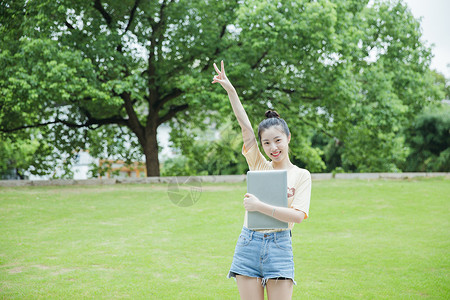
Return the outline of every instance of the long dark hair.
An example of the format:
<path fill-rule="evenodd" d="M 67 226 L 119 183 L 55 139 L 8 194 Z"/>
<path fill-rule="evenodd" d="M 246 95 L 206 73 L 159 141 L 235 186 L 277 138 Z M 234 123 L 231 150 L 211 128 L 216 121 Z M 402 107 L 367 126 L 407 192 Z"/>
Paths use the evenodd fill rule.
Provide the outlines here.
<path fill-rule="evenodd" d="M 259 124 L 258 129 L 258 136 L 260 143 L 261 141 L 261 133 L 265 130 L 273 126 L 280 126 L 282 130 L 286 135 L 288 137 L 290 133 L 289 129 L 286 122 L 280 116 L 276 111 L 268 110 L 265 114 L 266 118 Z"/>

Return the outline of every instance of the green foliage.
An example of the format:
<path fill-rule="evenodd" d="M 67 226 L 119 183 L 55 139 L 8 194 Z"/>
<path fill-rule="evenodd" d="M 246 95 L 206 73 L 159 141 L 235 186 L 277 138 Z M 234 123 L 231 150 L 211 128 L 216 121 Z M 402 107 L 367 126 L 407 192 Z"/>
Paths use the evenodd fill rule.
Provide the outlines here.
<path fill-rule="evenodd" d="M 450 107 L 444 103 L 443 106 L 427 110 L 417 116 L 411 127 L 406 130 L 407 141 L 411 148 L 411 152 L 407 158 L 405 170 L 433 172 L 450 172 Z"/>
<path fill-rule="evenodd" d="M 0 178 L 6 178 L 10 175 L 18 176 L 23 178 L 23 170 L 28 169 L 33 162 L 33 158 L 34 154 L 39 146 L 39 143 L 35 140 L 31 141 L 24 141 L 20 140 L 14 142 L 9 138 L 0 141 Z"/>
<path fill-rule="evenodd" d="M 172 2 L 141 2 L 127 1 L 107 3 L 106 2 L 64 1 L 3 1 L 0 23 L 2 53 L 0 57 L 0 64 L 4 71 L 0 77 L 0 83 L 2 96 L 0 130 L 8 133 L 12 138 L 18 130 L 25 131 L 31 127 L 47 127 L 42 136 L 56 147 L 60 153 L 72 153 L 76 148 L 89 149 L 92 154 L 104 152 L 105 144 L 126 144 L 132 153 L 138 152 L 151 162 L 150 174 L 160 174 L 157 165 L 156 128 L 174 117 L 184 120 L 183 115 L 175 116 L 190 107 L 188 115 L 205 109 L 206 100 L 212 98 L 205 87 L 210 85 L 205 76 L 207 68 L 211 63 L 211 55 L 217 55 L 221 36 L 217 35 L 231 22 L 236 4 L 219 1 L 212 6 L 190 1 Z M 97 130 L 101 127 L 115 124 L 126 127 L 135 137 L 132 143 L 128 141 L 128 132 L 119 143 L 120 129 Z M 107 147 L 106 157 L 125 156 L 123 147 Z M 210 23 L 214 19 L 221 22 Z"/>
<path fill-rule="evenodd" d="M 286 119 L 294 135 L 290 145 L 295 162 L 314 171 L 331 170 L 337 167 L 356 172 L 399 171 L 407 156 L 407 148 L 401 135 L 403 129 L 422 108 L 443 98 L 443 88 L 429 69 L 431 52 L 420 40 L 419 22 L 415 20 L 406 6 L 399 2 L 395 3 L 378 1 L 368 7 L 367 2 L 347 1 L 332 2 L 320 1 L 308 3 L 301 1 L 285 1 L 268 5 L 250 5 L 241 8 L 237 24 L 241 31 L 241 57 L 251 53 L 260 60 L 242 62 L 234 74 L 232 65 L 229 77 L 232 81 L 237 77 L 239 87 L 243 89 L 241 94 L 251 117 L 262 116 L 266 108 L 275 108 Z M 328 137 L 328 153 L 312 144 L 312 132 L 325 132 Z M 330 166 L 323 164 L 335 160 Z M 262 40 L 265 47 L 260 47 Z"/>
<path fill-rule="evenodd" d="M 312 136 L 314 132 L 307 124 L 302 123 L 300 119 L 294 119 L 292 120 L 287 120 L 291 135 L 291 141 L 289 145 L 290 149 L 290 154 L 291 162 L 299 167 L 304 168 L 312 172 L 318 173 L 322 172 L 326 169 L 326 165 L 322 157 L 324 151 L 317 146 L 312 144 Z"/>
<path fill-rule="evenodd" d="M 171 133 L 172 139 L 179 142 L 173 145 L 180 150 L 180 154 L 172 158 L 165 160 L 163 164 L 162 173 L 165 176 L 192 175 L 220 175 L 243 174 L 248 170 L 248 166 L 244 157 L 241 153 L 242 149 L 242 135 L 228 122 L 221 125 L 216 132 L 213 129 L 208 132 L 202 131 L 198 131 L 192 134 L 186 134 L 186 131 L 180 129 L 176 130 L 172 129 Z M 214 137 L 216 133 L 219 137 Z M 191 137 L 195 134 L 195 138 Z"/>
<path fill-rule="evenodd" d="M 39 128 L 42 143 L 53 148 L 60 161 L 70 161 L 71 154 L 84 148 L 97 157 L 130 160 L 148 160 L 148 175 L 159 175 L 156 133 L 159 125 L 169 122 L 174 130 L 184 130 L 184 134 L 173 134 L 172 141 L 184 154 L 186 160 L 167 168 L 176 174 L 177 164 L 192 166 L 179 172 L 206 173 L 243 172 L 240 162 L 225 152 L 235 146 L 189 145 L 198 131 L 229 120 L 232 115 L 225 93 L 219 88 L 210 84 L 213 73 L 212 62 L 225 59 L 229 77 L 235 86 L 253 124 L 257 125 L 267 108 L 274 108 L 286 119 L 293 133 L 291 150 L 295 163 L 317 172 L 340 167 L 352 171 L 398 171 L 407 154 L 401 132 L 421 110 L 445 96 L 445 82 L 430 70 L 431 50 L 421 41 L 420 25 L 403 2 L 397 1 L 322 0 L 316 1 L 293 0 L 279 1 L 136 1 L 88 2 L 80 0 L 2 1 L 0 36 L 0 130 L 6 134 L 1 139 L 15 140 L 19 131 L 23 140 L 33 140 L 31 128 Z M 312 139 L 318 130 L 330 138 L 327 143 L 330 152 L 313 144 Z M 45 155 L 40 160 L 49 162 L 41 169 L 51 174 L 54 160 Z M 331 159 L 335 141 L 339 141 L 339 159 Z M 192 154 L 204 162 L 196 164 L 191 158 Z"/>
<path fill-rule="evenodd" d="M 433 74 L 435 78 L 435 85 L 442 87 L 444 87 L 444 91 L 445 95 L 444 94 L 445 99 L 449 100 L 450 98 L 450 78 L 444 78 L 446 77 L 442 74 L 435 71 L 433 71 Z"/>
<path fill-rule="evenodd" d="M 5 134 L 0 134 L 0 178 L 25 178 L 28 172 L 33 175 L 43 175 L 48 174 L 48 170 L 55 167 L 55 164 L 50 160 L 55 159 L 54 147 L 42 139 L 42 134 L 38 129 L 33 129 L 27 134 L 20 133 L 11 137 Z"/>
<path fill-rule="evenodd" d="M 322 154 L 321 157 L 326 167 L 324 170 L 326 172 L 340 172 L 344 170 L 342 167 L 342 145 L 340 141 L 335 138 L 331 138 L 324 133 L 319 131 L 313 132 L 314 133 L 311 139 L 311 144 L 316 148 L 320 149 Z M 346 170 L 349 171 L 354 171 L 352 170 Z"/>

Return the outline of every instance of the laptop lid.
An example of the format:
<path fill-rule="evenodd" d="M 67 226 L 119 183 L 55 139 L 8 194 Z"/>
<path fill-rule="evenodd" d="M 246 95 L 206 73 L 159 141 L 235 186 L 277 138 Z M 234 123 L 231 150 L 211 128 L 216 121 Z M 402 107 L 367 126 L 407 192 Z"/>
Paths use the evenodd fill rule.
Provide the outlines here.
<path fill-rule="evenodd" d="M 256 196 L 261 201 L 271 205 L 283 207 L 288 207 L 287 194 L 287 170 L 269 170 L 267 171 L 251 171 L 247 172 L 247 192 Z M 258 212 L 248 212 L 247 225 L 249 229 L 288 229 L 288 222 L 283 222 L 272 217 Z"/>

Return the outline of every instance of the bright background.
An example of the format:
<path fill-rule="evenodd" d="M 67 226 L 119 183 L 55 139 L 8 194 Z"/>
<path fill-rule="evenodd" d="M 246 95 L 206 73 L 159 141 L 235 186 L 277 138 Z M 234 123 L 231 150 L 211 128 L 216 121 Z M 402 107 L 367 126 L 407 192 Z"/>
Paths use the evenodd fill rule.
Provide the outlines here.
<path fill-rule="evenodd" d="M 404 0 L 408 5 L 416 18 L 422 18 L 421 24 L 423 35 L 423 40 L 428 42 L 428 44 L 435 44 L 432 48 L 432 52 L 434 55 L 431 66 L 435 69 L 444 74 L 446 78 L 450 78 L 450 57 L 450 33 L 449 35 L 450 21 L 449 15 L 450 9 L 450 1 L 446 0 L 429 0 L 425 1 L 421 0 Z"/>

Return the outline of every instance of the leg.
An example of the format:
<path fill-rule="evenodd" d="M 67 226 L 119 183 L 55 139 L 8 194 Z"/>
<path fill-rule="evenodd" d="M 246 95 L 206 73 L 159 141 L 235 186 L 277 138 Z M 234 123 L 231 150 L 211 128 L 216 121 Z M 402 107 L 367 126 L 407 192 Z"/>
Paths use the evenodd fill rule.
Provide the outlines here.
<path fill-rule="evenodd" d="M 264 289 L 261 283 L 262 283 L 261 278 L 249 277 L 248 276 L 236 275 L 236 281 L 238 286 L 239 292 L 241 299 L 246 300 L 264 300 Z"/>
<path fill-rule="evenodd" d="M 266 286 L 268 299 L 271 300 L 277 299 L 284 300 L 284 299 L 288 300 L 292 299 L 293 289 L 293 285 L 294 287 L 293 281 L 289 279 L 285 280 L 269 279 Z"/>

